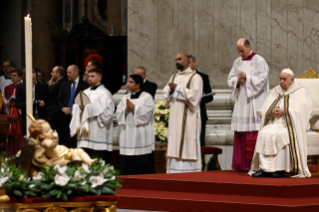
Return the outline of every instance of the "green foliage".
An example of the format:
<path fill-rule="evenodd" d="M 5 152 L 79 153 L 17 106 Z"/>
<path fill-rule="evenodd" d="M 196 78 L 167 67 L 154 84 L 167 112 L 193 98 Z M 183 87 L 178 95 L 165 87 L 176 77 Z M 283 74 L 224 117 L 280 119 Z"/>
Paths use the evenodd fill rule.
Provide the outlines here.
<path fill-rule="evenodd" d="M 78 165 L 70 167 L 66 166 L 62 167 L 58 165 L 52 166 L 43 165 L 43 170 L 31 179 L 28 176 L 21 168 L 14 165 L 11 165 L 12 159 L 8 158 L 0 157 L 0 188 L 5 188 L 8 195 L 14 197 L 52 197 L 66 201 L 69 196 L 77 196 L 93 194 L 99 195 L 104 194 L 115 194 L 115 190 L 121 187 L 119 179 L 115 177 L 119 174 L 119 170 L 114 170 L 112 166 L 108 164 L 106 166 L 103 160 L 99 159 L 97 163 L 90 166 L 86 164 L 79 166 Z"/>

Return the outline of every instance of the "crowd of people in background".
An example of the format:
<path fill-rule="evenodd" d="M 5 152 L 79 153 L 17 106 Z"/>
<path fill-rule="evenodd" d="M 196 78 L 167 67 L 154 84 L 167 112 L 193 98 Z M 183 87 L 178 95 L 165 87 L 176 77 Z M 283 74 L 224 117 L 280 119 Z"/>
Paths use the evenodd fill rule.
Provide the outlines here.
<path fill-rule="evenodd" d="M 50 71 L 51 77 L 48 81 L 44 72 L 37 68 L 32 71 L 32 91 L 33 113 L 34 118 L 46 120 L 50 125 L 52 129 L 57 131 L 60 144 L 72 149 L 79 147 L 83 149 L 92 157 L 98 156 L 107 162 L 111 162 L 112 143 L 113 115 L 116 114 L 118 124 L 120 128 L 120 136 L 121 174 L 148 174 L 155 173 L 154 146 L 154 126 L 155 96 L 157 88 L 157 84 L 149 81 L 146 76 L 146 69 L 142 66 L 138 66 L 134 69 L 134 73 L 128 78 L 127 91 L 119 105 L 115 106 L 110 92 L 101 83 L 103 72 L 101 68 L 102 61 L 98 58 L 88 57 L 85 63 L 85 71 L 81 77 L 78 65 L 69 65 L 66 70 L 61 66 L 56 66 Z M 26 121 L 27 117 L 26 110 L 26 79 L 26 69 L 21 70 L 14 66 L 11 61 L 4 61 L 1 71 L 0 80 L 0 89 L 4 103 L 2 109 L 2 113 L 19 116 L 18 128 L 19 126 L 17 149 L 21 149 L 23 138 L 27 134 Z M 208 76 L 196 71 L 196 60 L 194 56 L 185 54 L 185 60 L 189 61 L 189 69 L 204 84 L 201 88 L 198 101 L 203 102 L 197 110 L 201 109 L 201 122 L 202 128 L 197 128 L 201 134 L 201 146 L 205 145 L 204 139 L 207 117 L 205 104 L 213 99 L 212 95 L 201 99 L 201 93 L 211 93 Z M 82 112 L 75 99 L 81 90 L 92 101 Z M 10 128 L 10 156 L 15 155 L 14 131 L 14 124 Z"/>

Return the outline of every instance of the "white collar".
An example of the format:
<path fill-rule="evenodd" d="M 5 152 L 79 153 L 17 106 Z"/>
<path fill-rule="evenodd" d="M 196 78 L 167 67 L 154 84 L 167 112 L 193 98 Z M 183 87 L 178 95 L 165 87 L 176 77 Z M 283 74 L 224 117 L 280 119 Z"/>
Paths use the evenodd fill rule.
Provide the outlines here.
<path fill-rule="evenodd" d="M 184 74 L 189 73 L 194 71 L 192 70 L 189 66 L 186 70 L 182 71 L 179 70 L 179 74 Z"/>
<path fill-rule="evenodd" d="M 76 84 L 76 86 L 79 82 L 79 77 L 74 81 Z M 72 83 L 73 83 L 73 82 L 72 81 Z"/>
<path fill-rule="evenodd" d="M 145 83 L 147 79 L 145 78 L 143 81 L 143 85 Z"/>

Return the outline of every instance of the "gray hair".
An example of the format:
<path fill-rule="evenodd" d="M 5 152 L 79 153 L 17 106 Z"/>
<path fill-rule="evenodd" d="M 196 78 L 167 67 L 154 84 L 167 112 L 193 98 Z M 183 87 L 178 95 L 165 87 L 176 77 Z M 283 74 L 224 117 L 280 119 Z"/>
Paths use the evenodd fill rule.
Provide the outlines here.
<path fill-rule="evenodd" d="M 190 59 L 194 62 L 196 62 L 196 58 L 192 55 L 188 55 L 188 59 Z"/>
<path fill-rule="evenodd" d="M 134 69 L 136 70 L 137 69 L 142 71 L 142 74 L 146 74 L 146 70 L 145 67 L 141 66 L 139 66 Z"/>

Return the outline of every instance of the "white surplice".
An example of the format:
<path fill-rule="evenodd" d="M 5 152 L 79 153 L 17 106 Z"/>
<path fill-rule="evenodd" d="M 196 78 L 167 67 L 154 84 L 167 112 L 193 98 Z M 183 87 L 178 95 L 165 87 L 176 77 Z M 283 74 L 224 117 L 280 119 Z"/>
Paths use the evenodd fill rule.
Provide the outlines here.
<path fill-rule="evenodd" d="M 262 130 L 259 132 L 257 140 L 251 168 L 249 175 L 251 175 L 260 169 L 266 172 L 284 171 L 291 172 L 295 166 L 296 172 L 295 177 L 311 177 L 307 164 L 307 149 L 306 132 L 309 128 L 309 120 L 311 116 L 312 108 L 312 102 L 305 89 L 295 82 L 287 91 L 283 92 L 280 86 L 274 88 L 265 102 L 262 108 L 262 120 L 261 125 L 263 125 L 265 121 L 270 114 L 271 110 L 269 109 L 273 104 L 275 108 L 281 108 L 286 109 L 284 96 L 289 96 L 288 109 L 291 119 L 291 125 L 285 115 L 279 118 L 274 118 L 269 120 L 267 125 L 263 126 Z M 288 128 L 290 125 L 294 136 L 294 141 L 290 141 Z M 292 159 L 291 155 L 296 155 L 296 160 Z M 291 147 L 291 142 L 295 143 Z M 277 99 L 278 97 L 278 102 L 274 104 Z M 269 114 L 267 117 L 267 110 Z"/>
<path fill-rule="evenodd" d="M 146 92 L 142 92 L 139 97 L 135 99 L 131 99 L 131 94 L 129 93 L 124 96 L 121 101 L 117 107 L 116 114 L 119 126 L 120 126 L 120 155 L 129 155 L 127 156 L 150 154 L 155 149 L 154 126 L 154 120 L 155 106 L 154 101 L 151 95 Z M 128 98 L 135 106 L 133 112 L 127 112 L 126 107 L 126 102 Z"/>
<path fill-rule="evenodd" d="M 84 109 L 82 117 L 82 121 L 80 122 L 80 111 L 79 105 L 75 104 L 74 103 L 72 111 L 73 115 L 70 125 L 70 132 L 71 136 L 75 135 L 78 131 L 82 136 L 78 140 L 77 146 L 83 148 L 87 148 L 95 150 L 103 150 L 112 151 L 113 141 L 112 133 L 113 129 L 113 124 L 114 104 L 112 96 L 110 92 L 101 84 L 96 90 L 91 90 L 91 87 L 87 88 L 84 92 L 90 99 L 91 103 L 87 104 Z M 84 131 L 89 131 L 89 137 L 87 138 L 84 137 Z"/>
<path fill-rule="evenodd" d="M 167 104 L 170 108 L 167 156 L 167 173 L 190 172 L 201 171 L 200 135 L 201 126 L 200 115 L 200 104 L 202 96 L 203 86 L 202 78 L 189 68 L 181 72 L 180 72 L 170 78 L 169 83 L 173 81 L 177 86 L 174 92 L 172 93 L 167 83 L 163 90 L 163 94 L 167 102 Z M 189 87 L 188 89 L 187 85 L 190 80 Z"/>
<path fill-rule="evenodd" d="M 5 91 L 4 91 L 6 86 L 11 85 L 12 83 L 11 78 L 9 79 L 5 79 L 5 78 L 3 75 L 1 78 L 1 82 L 0 86 L 1 92 L 3 98 L 4 104 L 8 104 L 9 103 L 9 99 L 6 99 L 5 95 Z"/>
<path fill-rule="evenodd" d="M 258 55 L 256 55 L 250 60 L 243 60 L 241 56 L 235 60 L 232 68 L 228 77 L 228 85 L 232 92 L 232 96 L 235 101 L 232 117 L 231 125 L 231 129 L 238 132 L 242 132 L 257 131 L 260 129 L 260 120 L 256 113 L 262 106 L 269 93 L 269 79 L 268 81 L 269 69 L 265 59 Z M 238 72 L 240 71 L 245 72 L 246 76 L 246 83 L 237 88 Z"/>

